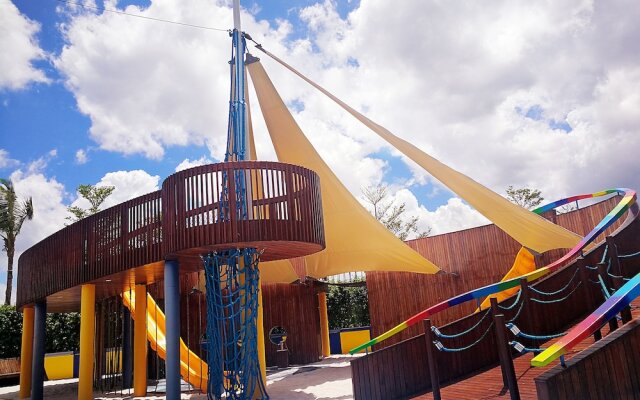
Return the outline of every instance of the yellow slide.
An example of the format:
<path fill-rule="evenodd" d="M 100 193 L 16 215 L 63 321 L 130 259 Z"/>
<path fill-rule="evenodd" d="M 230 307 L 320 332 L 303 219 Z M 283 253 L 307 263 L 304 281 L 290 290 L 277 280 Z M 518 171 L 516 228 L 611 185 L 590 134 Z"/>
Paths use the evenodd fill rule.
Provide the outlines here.
<path fill-rule="evenodd" d="M 198 388 L 205 394 L 207 390 L 208 368 L 207 364 L 188 348 L 182 339 L 180 339 L 180 368 L 182 378 L 196 388 Z M 153 299 L 151 295 L 147 294 L 147 336 L 152 348 L 162 359 L 166 359 L 165 315 Z M 135 313 L 135 292 L 123 292 L 123 300 L 124 304 L 131 312 L 132 318 Z"/>
<path fill-rule="evenodd" d="M 516 256 L 514 263 L 512 267 L 507 274 L 503 277 L 501 281 L 509 280 L 515 277 L 520 276 L 535 270 L 536 269 L 534 255 L 524 247 L 522 247 Z M 477 311 L 486 309 L 490 307 L 490 298 L 493 297 L 497 298 L 498 303 L 499 302 L 517 293 L 520 288 L 521 287 L 517 286 L 487 297 L 482 303 Z"/>

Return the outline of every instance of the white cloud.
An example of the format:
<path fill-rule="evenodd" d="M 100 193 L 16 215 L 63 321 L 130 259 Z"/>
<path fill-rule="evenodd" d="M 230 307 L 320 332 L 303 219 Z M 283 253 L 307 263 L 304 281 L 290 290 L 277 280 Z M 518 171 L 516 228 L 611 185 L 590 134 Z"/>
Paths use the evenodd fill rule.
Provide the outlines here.
<path fill-rule="evenodd" d="M 508 2 L 466 3 L 407 1 L 401 3 L 364 1 L 344 19 L 340 17 L 333 2 L 327 1 L 299 10 L 299 16 L 308 29 L 308 36 L 293 40 L 288 36 L 294 27 L 285 19 L 272 26 L 245 12 L 242 26 L 259 42 L 368 116 L 442 161 L 502 194 L 508 185 L 538 187 L 549 199 L 616 186 L 640 187 L 640 180 L 632 161 L 640 148 L 640 123 L 638 115 L 640 84 L 640 10 L 633 0 L 617 0 L 605 6 L 588 1 L 558 1 L 551 4 L 516 0 Z M 226 136 L 229 38 L 224 34 L 136 20 L 116 15 L 84 13 L 73 15 L 65 29 L 67 45 L 56 61 L 78 101 L 79 109 L 92 119 L 91 136 L 104 149 L 159 158 L 169 146 L 207 145 L 213 155 L 223 155 Z M 258 54 L 286 103 L 294 106 L 294 116 L 317 150 L 356 196 L 362 187 L 380 182 L 390 164 L 377 154 L 387 145 L 340 109 L 264 55 Z M 202 0 L 187 4 L 156 0 L 144 11 L 131 5 L 126 10 L 146 15 L 188 22 L 219 21 L 215 26 L 231 25 L 231 9 Z M 450 225 L 443 222 L 451 209 L 479 224 L 464 203 L 450 202 L 427 215 L 443 231 L 462 224 L 454 216 Z M 250 92 L 259 158 L 274 159 L 254 95 Z M 415 175 L 404 184 L 429 182 L 411 162 L 409 168 Z M 540 110 L 536 118 L 526 117 L 531 108 Z M 566 133 L 557 126 L 570 126 L 571 132 Z"/>
<path fill-rule="evenodd" d="M 53 159 L 57 157 L 57 149 L 52 149 L 45 155 L 35 160 L 28 163 L 26 167 L 26 175 L 34 175 L 41 174 L 46 168 L 51 161 Z"/>
<path fill-rule="evenodd" d="M 80 149 L 76 151 L 75 157 L 76 163 L 80 165 L 84 164 L 88 162 L 88 157 L 87 153 L 84 149 Z"/>
<path fill-rule="evenodd" d="M 640 16 L 640 11 L 633 1 L 617 1 L 606 7 L 584 2 L 555 2 L 551 5 L 519 1 L 478 5 L 407 2 L 401 8 L 391 3 L 365 2 L 350 16 L 351 30 L 336 47 L 344 46 L 344 53 L 356 54 L 360 67 L 358 72 L 369 89 L 349 96 L 372 110 L 367 113 L 400 135 L 500 193 L 509 184 L 538 186 L 551 198 L 618 185 L 640 186 L 640 178 L 628 165 L 632 153 L 640 150 L 640 125 L 637 114 L 629 111 L 638 105 L 638 62 L 640 58 L 640 27 L 634 23 Z M 539 122 L 526 117 L 516 109 L 526 110 L 535 105 L 541 105 L 546 119 Z M 569 134 L 550 127 L 550 121 L 562 121 L 566 118 L 573 129 Z M 620 29 L 611 30 L 613 20 Z M 381 22 L 390 29 L 379 29 Z"/>
<path fill-rule="evenodd" d="M 99 182 L 94 185 L 99 186 L 111 186 L 115 187 L 113 192 L 104 202 L 100 208 L 105 209 L 142 195 L 158 190 L 160 178 L 158 175 L 153 176 L 142 170 L 133 170 L 131 171 L 120 171 L 110 172 L 104 175 Z M 86 208 L 90 207 L 89 201 L 79 196 L 70 205 Z"/>
<path fill-rule="evenodd" d="M 36 35 L 40 29 L 40 25 L 24 16 L 10 0 L 0 0 L 0 72 L 0 89 L 7 89 L 14 90 L 21 89 L 31 82 L 48 82 L 49 80 L 42 71 L 33 66 L 33 62 L 45 58 L 45 54 L 38 44 Z"/>
<path fill-rule="evenodd" d="M 19 165 L 19 161 L 14 159 L 10 158 L 8 151 L 4 149 L 0 148 L 0 169 L 14 167 L 18 165 Z"/>
<path fill-rule="evenodd" d="M 42 172 L 30 170 L 16 170 L 10 176 L 15 188 L 18 199 L 25 200 L 31 197 L 33 201 L 34 215 L 32 221 L 25 221 L 16 242 L 16 252 L 14 260 L 14 279 L 17 279 L 18 260 L 23 251 L 65 226 L 66 207 L 63 203 L 65 192 L 64 186 L 54 178 L 46 177 Z M 6 254 L 3 250 L 0 254 L 0 269 L 5 272 L 7 268 L 7 259 Z M 0 293 L 4 296 L 4 289 Z M 14 293 L 17 285 L 14 284 Z M 15 292 L 13 298 L 15 302 Z"/>
<path fill-rule="evenodd" d="M 142 170 L 133 170 L 131 171 L 119 171 L 107 173 L 97 184 L 99 186 L 114 186 L 115 189 L 111 196 L 105 201 L 104 208 L 110 207 L 139 196 L 159 190 L 160 177 L 156 175 L 151 175 Z"/>
<path fill-rule="evenodd" d="M 403 220 L 406 221 L 413 217 L 418 217 L 417 226 L 419 232 L 430 231 L 431 235 L 441 234 L 474 227 L 491 223 L 488 220 L 457 197 L 453 197 L 448 200 L 446 204 L 439 206 L 433 211 L 429 210 L 418 202 L 417 198 L 409 189 L 390 186 L 389 195 L 383 202 L 398 206 L 404 203 L 405 207 L 405 211 L 403 215 Z M 360 200 L 367 208 L 372 208 L 362 197 Z M 409 239 L 414 238 L 410 235 Z"/>
<path fill-rule="evenodd" d="M 191 160 L 187 158 L 177 165 L 175 169 L 176 172 L 191 168 L 198 166 L 209 164 L 213 163 L 214 161 L 209 158 L 205 156 L 203 156 L 197 159 Z"/>
<path fill-rule="evenodd" d="M 67 222 L 66 217 L 70 215 L 67 211 L 66 199 L 68 195 L 63 184 L 53 178 L 45 176 L 43 169 L 46 164 L 43 157 L 24 170 L 16 170 L 10 176 L 15 188 L 18 198 L 25 200 L 32 196 L 34 209 L 34 216 L 33 220 L 25 222 L 16 242 L 16 253 L 14 261 L 15 272 L 17 270 L 18 260 L 22 252 L 36 243 L 64 227 Z M 133 198 L 159 189 L 159 176 L 152 176 L 140 170 L 120 171 L 106 173 L 96 186 L 115 186 L 114 192 L 100 208 L 104 209 Z M 7 264 L 6 252 L 0 252 L 0 269 L 6 272 Z M 83 207 L 89 207 L 85 199 L 77 199 L 71 204 Z M 56 152 L 49 152 L 47 156 L 51 156 Z M 18 273 L 14 272 L 14 276 L 16 279 Z"/>
<path fill-rule="evenodd" d="M 141 20 L 110 13 L 98 15 L 86 11 L 72 16 L 64 28 L 67 44 L 54 64 L 66 77 L 66 85 L 75 94 L 80 111 L 92 118 L 91 137 L 104 149 L 129 154 L 140 153 L 151 158 L 161 158 L 167 146 L 204 145 L 217 149 L 222 149 L 225 137 L 213 132 L 226 132 L 226 105 L 228 101 L 223 93 L 228 93 L 228 65 L 225 60 L 229 52 L 228 35 L 224 32 L 211 31 Z M 199 0 L 186 4 L 163 0 L 154 2 L 144 9 L 129 5 L 125 11 L 142 15 L 206 25 L 206 21 L 219 21 L 224 28 L 231 20 L 231 10 L 204 0 Z"/>

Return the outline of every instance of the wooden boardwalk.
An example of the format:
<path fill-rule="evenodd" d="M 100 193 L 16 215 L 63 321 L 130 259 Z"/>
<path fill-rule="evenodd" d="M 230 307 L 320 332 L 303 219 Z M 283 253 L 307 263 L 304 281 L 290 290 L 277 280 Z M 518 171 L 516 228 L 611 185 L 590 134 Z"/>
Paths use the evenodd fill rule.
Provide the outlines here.
<path fill-rule="evenodd" d="M 511 399 L 508 390 L 503 386 L 500 366 L 491 369 L 450 385 L 441 387 L 441 396 L 443 400 L 475 400 L 498 399 Z M 538 399 L 534 378 L 538 376 L 557 365 L 560 361 L 555 361 L 545 367 L 539 368 L 531 367 L 530 362 L 534 355 L 529 353 L 514 359 L 514 364 L 521 400 Z M 568 359 L 593 344 L 594 340 L 592 336 L 583 341 L 565 356 Z M 632 303 L 633 317 L 637 319 L 640 314 L 638 310 L 640 303 L 640 298 Z M 411 398 L 415 400 L 433 400 L 432 392 Z M 607 323 L 602 329 L 603 338 L 609 333 L 609 327 Z M 542 345 L 543 349 L 555 341 L 552 340 Z"/>

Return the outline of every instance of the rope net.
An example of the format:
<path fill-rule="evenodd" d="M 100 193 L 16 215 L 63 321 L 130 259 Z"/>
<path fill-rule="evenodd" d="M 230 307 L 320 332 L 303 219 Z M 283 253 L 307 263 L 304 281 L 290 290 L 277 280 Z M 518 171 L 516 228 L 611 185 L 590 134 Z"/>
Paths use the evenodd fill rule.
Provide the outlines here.
<path fill-rule="evenodd" d="M 207 360 L 209 368 L 208 399 L 268 399 L 259 364 L 257 348 L 257 328 L 256 323 L 258 310 L 259 278 L 259 252 L 254 248 L 245 248 L 211 253 L 203 257 L 205 270 L 207 311 Z"/>

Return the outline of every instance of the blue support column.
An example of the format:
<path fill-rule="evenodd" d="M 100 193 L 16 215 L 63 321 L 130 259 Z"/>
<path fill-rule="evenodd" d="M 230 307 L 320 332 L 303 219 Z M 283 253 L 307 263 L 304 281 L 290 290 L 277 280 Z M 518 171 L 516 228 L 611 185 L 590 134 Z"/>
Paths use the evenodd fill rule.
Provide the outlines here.
<path fill-rule="evenodd" d="M 132 334 L 131 317 L 130 311 L 125 306 L 123 313 L 123 330 L 122 353 L 122 366 L 123 388 L 132 388 L 132 359 L 131 338 Z"/>
<path fill-rule="evenodd" d="M 45 374 L 44 362 L 45 352 L 46 318 L 46 303 L 44 301 L 35 303 L 34 312 L 34 329 L 33 352 L 32 375 L 32 381 L 31 400 L 39 400 L 43 399 L 43 385 Z"/>
<path fill-rule="evenodd" d="M 179 265 L 177 260 L 165 260 L 164 279 L 166 326 L 166 398 L 171 400 L 180 398 L 180 327 L 180 308 L 179 285 Z"/>

